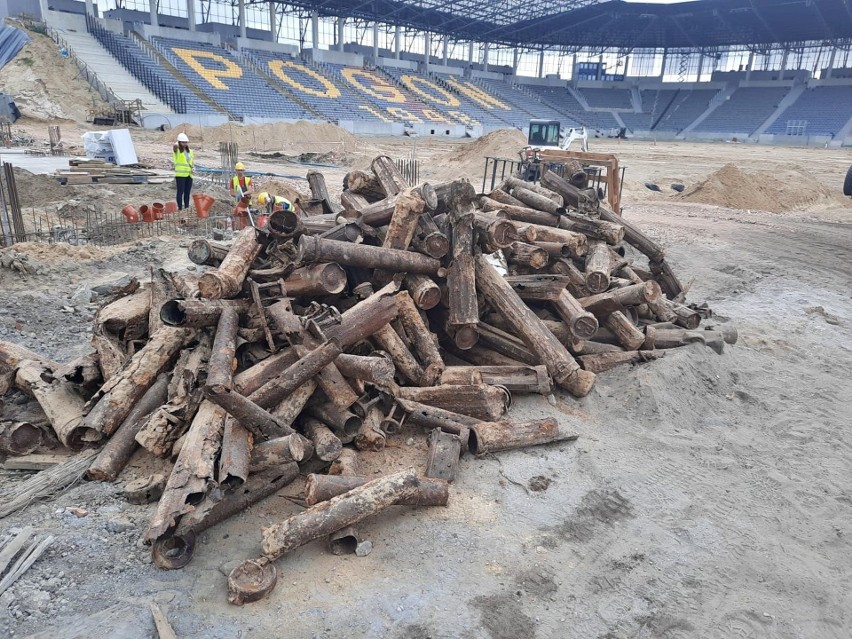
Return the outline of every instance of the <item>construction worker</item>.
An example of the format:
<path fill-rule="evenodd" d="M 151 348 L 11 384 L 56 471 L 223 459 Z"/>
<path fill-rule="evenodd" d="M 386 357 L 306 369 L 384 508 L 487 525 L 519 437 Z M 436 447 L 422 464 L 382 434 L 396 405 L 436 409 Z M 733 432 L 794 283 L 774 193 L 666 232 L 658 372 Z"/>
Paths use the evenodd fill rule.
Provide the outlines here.
<path fill-rule="evenodd" d="M 277 210 L 285 210 L 283 211 L 293 210 L 293 206 L 291 202 L 285 198 L 280 196 L 272 196 L 267 192 L 263 192 L 258 195 L 257 200 L 259 207 L 266 207 L 268 215 Z"/>
<path fill-rule="evenodd" d="M 242 162 L 238 162 L 235 166 L 236 175 L 232 179 L 229 188 L 229 192 L 237 203 L 246 195 L 251 195 L 252 185 L 252 178 L 245 175 L 245 166 Z"/>
<path fill-rule="evenodd" d="M 188 209 L 193 180 L 192 176 L 194 167 L 194 152 L 190 149 L 188 136 L 184 133 L 180 133 L 177 137 L 177 141 L 173 146 L 173 160 L 175 174 L 176 188 L 176 198 L 178 210 Z"/>

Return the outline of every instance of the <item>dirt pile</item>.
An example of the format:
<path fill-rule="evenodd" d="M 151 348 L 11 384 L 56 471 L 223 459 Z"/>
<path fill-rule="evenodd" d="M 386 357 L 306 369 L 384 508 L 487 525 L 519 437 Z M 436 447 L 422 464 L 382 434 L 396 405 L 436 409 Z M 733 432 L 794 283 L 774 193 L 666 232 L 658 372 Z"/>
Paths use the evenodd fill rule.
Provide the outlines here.
<path fill-rule="evenodd" d="M 92 90 L 87 81 L 82 77 L 72 59 L 59 56 L 59 48 L 48 36 L 28 31 L 32 39 L 0 73 L 0 91 L 13 96 L 18 107 L 24 116 L 40 120 L 59 119 L 85 121 L 88 109 L 106 106 L 98 94 Z"/>
<path fill-rule="evenodd" d="M 54 176 L 45 174 L 35 174 L 15 166 L 14 171 L 16 185 L 20 203 L 23 208 L 38 207 L 51 203 L 68 199 L 68 189 L 60 184 Z"/>
<path fill-rule="evenodd" d="M 467 144 L 462 145 L 452 151 L 442 158 L 440 166 L 430 178 L 434 180 L 451 180 L 462 176 L 472 180 L 480 180 L 484 169 L 484 158 L 488 156 L 513 159 L 517 158 L 518 151 L 526 144 L 526 138 L 520 130 L 514 129 L 501 129 L 485 135 Z"/>
<path fill-rule="evenodd" d="M 833 193 L 819 182 L 818 178 L 804 168 L 794 165 L 769 171 L 746 171 L 729 162 L 704 180 L 689 187 L 676 197 L 686 201 L 714 205 L 728 208 L 756 210 L 778 213 L 799 209 L 833 197 Z"/>
<path fill-rule="evenodd" d="M 292 202 L 301 201 L 306 201 L 312 198 L 308 189 L 299 190 L 297 182 L 281 178 L 258 178 L 257 185 L 258 183 L 257 192 L 268 192 L 272 194 L 284 197 Z M 302 185 L 306 185 L 302 181 Z"/>
<path fill-rule="evenodd" d="M 333 124 L 301 121 L 296 123 L 273 123 L 261 125 L 244 125 L 236 123 L 230 123 L 214 127 L 203 127 L 184 125 L 162 133 L 160 141 L 166 143 L 174 141 L 178 133 L 186 133 L 193 145 L 200 148 L 214 149 L 221 142 L 234 142 L 238 144 L 241 152 L 257 151 L 280 152 L 290 155 L 299 155 L 305 153 L 331 154 L 338 157 L 357 149 L 357 137 Z"/>

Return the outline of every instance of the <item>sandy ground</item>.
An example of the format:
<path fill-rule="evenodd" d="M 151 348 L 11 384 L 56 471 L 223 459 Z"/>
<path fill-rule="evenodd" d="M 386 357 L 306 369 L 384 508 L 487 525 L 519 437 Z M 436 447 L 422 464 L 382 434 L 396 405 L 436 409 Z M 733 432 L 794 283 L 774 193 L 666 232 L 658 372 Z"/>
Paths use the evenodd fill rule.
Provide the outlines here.
<path fill-rule="evenodd" d="M 52 637 L 155 637 L 146 602 L 159 601 L 181 637 L 354 637 L 415 639 L 710 638 L 844 639 L 852 635 L 851 495 L 852 437 L 847 426 L 852 409 L 852 302 L 851 295 L 852 200 L 821 196 L 819 204 L 777 214 L 697 204 L 643 188 L 644 181 L 698 183 L 730 162 L 744 169 L 801 167 L 835 193 L 851 160 L 849 151 L 690 144 L 599 143 L 593 150 L 617 152 L 628 167 L 625 213 L 663 243 L 683 280 L 695 279 L 689 299 L 709 301 L 719 321 L 736 325 L 741 341 L 720 355 L 699 345 L 670 352 L 662 360 L 601 374 L 590 396 L 578 401 L 560 393 L 554 406 L 537 397 L 517 397 L 510 416 L 525 420 L 552 414 L 581 435 L 576 442 L 463 460 L 448 509 L 397 508 L 360 526 L 375 548 L 368 557 L 335 557 L 318 541 L 279 561 L 279 585 L 267 600 L 238 609 L 225 602 L 226 575 L 235 562 L 259 554 L 260 527 L 299 511 L 301 507 L 279 494 L 203 535 L 192 564 L 177 573 L 156 570 L 139 540 L 153 508 L 123 503 L 117 485 L 87 484 L 0 521 L 0 537 L 27 523 L 58 538 L 55 547 L 0 599 L 0 635 Z M 15 339 L 60 359 L 85 346 L 87 309 L 61 311 L 80 283 L 143 270 L 147 263 L 177 265 L 186 261 L 178 242 L 146 241 L 139 245 L 56 257 L 31 249 L 46 271 L 25 281 L 0 271 L 0 319 L 1 339 Z M 410 461 L 423 468 L 426 448 L 424 436 L 405 432 L 392 440 L 397 449 L 371 455 L 369 467 L 390 471 Z M 416 141 L 361 140 L 350 158 L 356 165 L 380 149 L 400 158 Z M 458 144 L 417 140 L 417 153 L 435 173 L 448 169 L 434 164 L 458 151 Z M 34 308 L 57 340 L 40 338 L 37 330 L 16 330 L 15 323 L 35 325 Z M 136 458 L 122 479 L 152 471 L 146 460 Z M 86 508 L 87 516 L 78 519 L 64 508 Z M 287 166 L 287 172 L 304 174 L 308 167 Z M 346 171 L 327 170 L 329 183 Z"/>

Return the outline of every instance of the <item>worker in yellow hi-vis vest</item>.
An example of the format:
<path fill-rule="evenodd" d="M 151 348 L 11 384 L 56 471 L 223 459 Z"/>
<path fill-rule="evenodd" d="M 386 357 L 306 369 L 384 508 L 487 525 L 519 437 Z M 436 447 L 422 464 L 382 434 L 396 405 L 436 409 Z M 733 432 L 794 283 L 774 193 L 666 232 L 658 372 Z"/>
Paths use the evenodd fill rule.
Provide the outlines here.
<path fill-rule="evenodd" d="M 253 186 L 251 177 L 245 175 L 245 166 L 242 162 L 238 162 L 235 166 L 236 175 L 232 178 L 229 190 L 231 194 L 237 204 L 244 196 L 251 195 Z"/>
<path fill-rule="evenodd" d="M 190 149 L 188 136 L 184 133 L 177 135 L 177 140 L 173 147 L 173 161 L 175 174 L 176 188 L 176 198 L 178 209 L 180 210 L 189 208 L 190 197 L 193 180 L 192 176 L 194 167 L 194 152 Z"/>

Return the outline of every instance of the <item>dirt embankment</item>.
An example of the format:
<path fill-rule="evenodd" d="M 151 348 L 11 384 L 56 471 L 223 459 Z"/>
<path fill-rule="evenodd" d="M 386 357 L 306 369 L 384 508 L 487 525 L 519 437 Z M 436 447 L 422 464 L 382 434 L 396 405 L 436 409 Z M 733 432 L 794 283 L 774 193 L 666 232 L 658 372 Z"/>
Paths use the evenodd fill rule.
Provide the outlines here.
<path fill-rule="evenodd" d="M 705 179 L 687 188 L 678 198 L 686 201 L 714 205 L 734 209 L 756 210 L 777 213 L 796 210 L 822 202 L 826 202 L 836 195 L 820 183 L 816 176 L 800 166 L 791 165 L 786 168 L 777 168 L 770 171 L 744 171 L 732 163 L 728 163 Z"/>
<path fill-rule="evenodd" d="M 52 120 L 59 119 L 85 122 L 88 110 L 94 108 L 99 109 L 106 106 L 99 94 L 92 89 L 86 79 L 82 77 L 76 65 L 71 59 L 60 55 L 58 46 L 48 36 L 28 31 L 32 39 L 0 73 L 0 91 L 13 97 L 23 116 L 39 120 Z"/>
<path fill-rule="evenodd" d="M 214 127 L 203 127 L 184 125 L 162 133 L 159 138 L 162 143 L 173 143 L 178 133 L 186 133 L 192 145 L 214 150 L 220 142 L 232 142 L 238 144 L 241 153 L 254 152 L 278 152 L 288 155 L 297 155 L 312 153 L 340 157 L 357 149 L 358 139 L 351 133 L 333 124 L 301 121 L 296 123 L 273 123 L 261 125 L 244 125 L 236 123 L 230 123 Z"/>
<path fill-rule="evenodd" d="M 467 144 L 461 145 L 444 156 L 441 161 L 439 167 L 435 167 L 430 176 L 434 181 L 451 180 L 460 177 L 464 177 L 474 181 L 481 180 L 485 166 L 485 157 L 495 157 L 511 159 L 516 159 L 520 150 L 526 143 L 526 138 L 520 130 L 514 129 L 501 129 L 485 135 Z"/>

